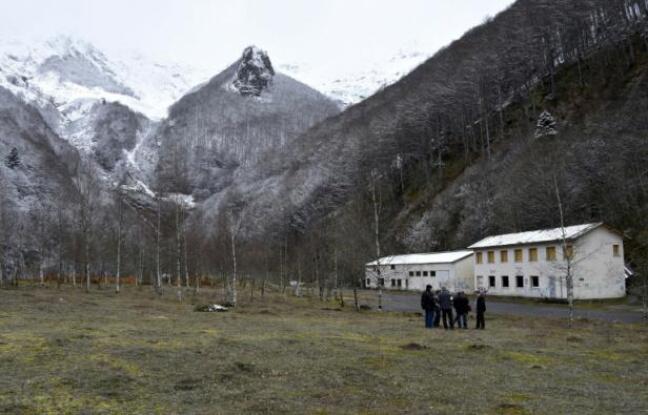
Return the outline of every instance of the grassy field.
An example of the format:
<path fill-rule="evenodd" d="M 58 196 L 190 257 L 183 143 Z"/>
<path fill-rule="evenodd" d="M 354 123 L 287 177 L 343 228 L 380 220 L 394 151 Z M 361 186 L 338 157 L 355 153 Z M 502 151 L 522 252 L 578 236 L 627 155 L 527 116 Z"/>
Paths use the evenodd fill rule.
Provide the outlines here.
<path fill-rule="evenodd" d="M 335 414 L 340 413 L 387 414 L 474 413 L 503 414 L 648 413 L 648 329 L 640 326 L 582 322 L 569 332 L 562 321 L 543 319 L 532 320 L 490 316 L 487 331 L 424 330 L 420 316 L 394 313 L 360 312 L 312 299 L 285 297 L 275 294 L 250 302 L 247 297 L 236 311 L 225 313 L 194 313 L 192 303 L 204 303 L 216 297 L 212 291 L 179 303 L 170 289 L 161 299 L 149 290 L 128 289 L 118 295 L 109 290 L 86 293 L 68 288 L 0 290 L 0 413 L 33 414 L 233 414 L 242 413 Z"/>

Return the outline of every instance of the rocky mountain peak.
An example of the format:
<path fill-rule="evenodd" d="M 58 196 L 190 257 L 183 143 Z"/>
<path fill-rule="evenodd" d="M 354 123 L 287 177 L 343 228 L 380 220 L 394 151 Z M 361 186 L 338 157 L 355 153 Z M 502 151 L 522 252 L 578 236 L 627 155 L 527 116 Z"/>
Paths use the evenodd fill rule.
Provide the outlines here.
<path fill-rule="evenodd" d="M 270 84 L 275 74 L 273 66 L 267 53 L 255 46 L 249 46 L 244 51 L 233 82 L 234 87 L 244 96 L 259 96 Z"/>

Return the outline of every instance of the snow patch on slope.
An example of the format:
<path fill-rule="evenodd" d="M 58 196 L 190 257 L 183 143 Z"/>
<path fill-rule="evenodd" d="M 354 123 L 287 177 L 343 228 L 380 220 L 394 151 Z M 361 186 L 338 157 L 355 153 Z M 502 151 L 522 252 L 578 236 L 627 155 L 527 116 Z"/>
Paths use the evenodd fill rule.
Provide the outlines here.
<path fill-rule="evenodd" d="M 374 94 L 383 88 L 396 82 L 406 75 L 429 58 L 431 54 L 409 49 L 400 51 L 389 59 L 383 60 L 364 61 L 359 64 L 357 69 L 349 71 L 348 67 L 342 65 L 329 71 L 324 71 L 320 68 L 304 63 L 283 64 L 279 66 L 280 71 L 307 84 L 340 103 L 343 108 L 359 102 Z"/>

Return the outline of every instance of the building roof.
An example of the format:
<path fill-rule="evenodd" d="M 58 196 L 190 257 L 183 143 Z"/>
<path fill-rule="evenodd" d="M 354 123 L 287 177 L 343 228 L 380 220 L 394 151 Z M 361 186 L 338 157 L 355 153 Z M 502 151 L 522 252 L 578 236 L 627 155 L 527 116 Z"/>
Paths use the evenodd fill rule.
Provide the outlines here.
<path fill-rule="evenodd" d="M 469 249 L 476 249 L 492 247 L 518 245 L 559 241 L 563 238 L 562 228 L 558 228 L 523 232 L 491 236 L 485 238 L 470 246 Z M 595 229 L 603 225 L 603 223 L 592 223 L 580 225 L 564 227 L 566 239 L 570 240 L 574 240 Z"/>
<path fill-rule="evenodd" d="M 431 253 L 425 253 L 389 256 L 380 258 L 380 265 L 417 265 L 440 264 L 444 264 L 453 263 L 470 256 L 474 253 L 469 250 L 462 250 L 458 251 L 443 252 Z M 366 264 L 368 266 L 373 266 L 377 265 L 378 261 L 374 261 Z"/>

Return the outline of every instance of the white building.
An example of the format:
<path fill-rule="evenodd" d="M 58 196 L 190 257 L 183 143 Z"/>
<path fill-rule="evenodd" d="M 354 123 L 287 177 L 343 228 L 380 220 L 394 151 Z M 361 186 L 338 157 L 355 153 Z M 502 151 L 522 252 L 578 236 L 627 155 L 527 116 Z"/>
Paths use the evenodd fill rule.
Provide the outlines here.
<path fill-rule="evenodd" d="M 474 290 L 474 269 L 473 252 L 468 250 L 460 251 L 402 255 L 385 257 L 366 264 L 366 276 L 365 283 L 367 288 L 376 288 L 380 285 L 388 289 L 403 290 L 424 290 L 427 284 L 431 285 L 435 290 L 445 287 L 453 291 L 465 291 Z"/>
<path fill-rule="evenodd" d="M 567 227 L 565 229 L 566 248 L 563 253 L 563 232 L 561 228 L 492 236 L 486 238 L 468 247 L 475 251 L 475 287 L 489 290 L 489 294 L 497 295 L 563 299 L 567 297 L 566 283 L 567 267 L 567 257 L 571 258 L 571 265 L 574 284 L 574 295 L 576 299 L 593 299 L 616 298 L 625 296 L 625 271 L 622 235 L 600 223 Z"/>

